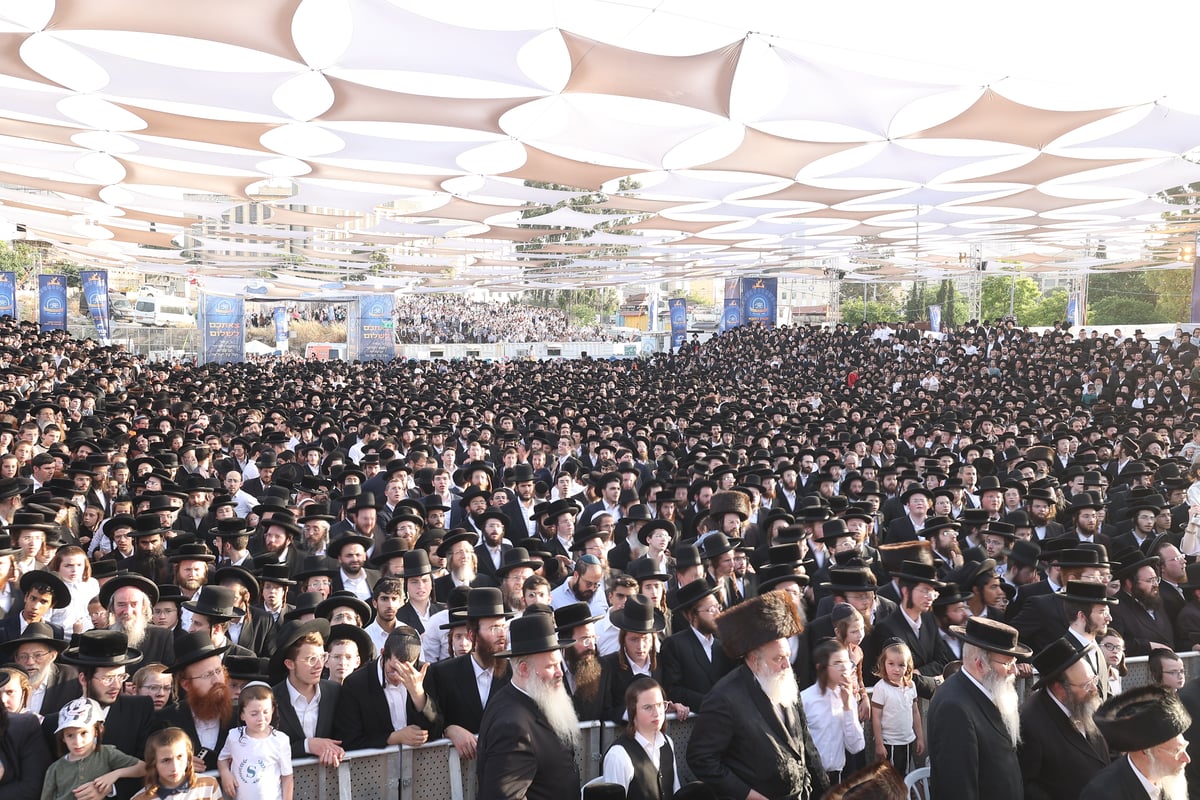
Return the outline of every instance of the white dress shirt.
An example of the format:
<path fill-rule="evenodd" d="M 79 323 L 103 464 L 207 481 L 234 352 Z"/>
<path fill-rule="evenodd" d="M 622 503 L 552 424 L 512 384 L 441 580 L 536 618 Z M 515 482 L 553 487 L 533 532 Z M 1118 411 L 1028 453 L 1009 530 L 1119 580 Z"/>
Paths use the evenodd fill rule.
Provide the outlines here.
<path fill-rule="evenodd" d="M 383 669 L 383 659 L 380 658 L 377 666 L 379 678 L 385 694 L 394 731 L 399 731 L 407 726 L 407 706 L 408 694 L 406 689 L 403 685 L 393 686 L 388 682 Z"/>

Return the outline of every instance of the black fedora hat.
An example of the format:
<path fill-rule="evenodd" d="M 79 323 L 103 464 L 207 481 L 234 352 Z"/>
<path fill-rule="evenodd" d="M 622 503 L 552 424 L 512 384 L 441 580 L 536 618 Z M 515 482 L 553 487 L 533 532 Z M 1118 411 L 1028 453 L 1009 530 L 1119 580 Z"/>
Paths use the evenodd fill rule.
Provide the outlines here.
<path fill-rule="evenodd" d="M 140 650 L 128 646 L 128 638 L 124 632 L 104 629 L 95 629 L 79 634 L 74 645 L 65 649 L 60 657 L 61 662 L 74 666 L 88 668 L 100 668 L 137 665 L 144 659 Z"/>
<path fill-rule="evenodd" d="M 825 521 L 822 525 L 820 532 L 820 537 L 812 536 L 813 541 L 824 543 L 829 543 L 834 542 L 838 539 L 847 537 L 854 538 L 855 534 L 849 531 L 843 519 L 836 518 Z"/>
<path fill-rule="evenodd" d="M 624 631 L 641 634 L 662 632 L 665 628 L 666 622 L 664 614 L 652 605 L 647 597 L 636 595 L 627 599 L 623 607 L 609 612 L 609 620 L 616 627 Z"/>
<path fill-rule="evenodd" d="M 235 598 L 233 592 L 227 587 L 216 585 L 206 585 L 201 587 L 197 597 L 194 601 L 182 603 L 182 608 L 197 614 L 203 615 L 213 621 L 220 622 L 241 618 L 245 611 L 235 606 Z"/>
<path fill-rule="evenodd" d="M 174 641 L 176 660 L 164 671 L 169 674 L 176 674 L 192 664 L 214 656 L 221 657 L 233 646 L 231 641 L 222 646 L 215 646 L 212 642 L 210 633 L 206 631 L 197 631 L 177 637 Z"/>
<path fill-rule="evenodd" d="M 448 557 L 450 548 L 459 542 L 464 541 L 469 542 L 472 548 L 476 546 L 479 538 L 476 533 L 460 528 L 456 528 L 448 533 L 442 540 L 436 549 L 436 553 L 439 557 L 444 558 Z"/>
<path fill-rule="evenodd" d="M 368 559 L 368 563 L 375 567 L 381 567 L 387 562 L 395 558 L 403 557 L 406 553 L 410 552 L 410 548 L 407 542 L 398 538 L 393 537 L 386 539 L 380 547 L 376 548 L 374 553 Z"/>
<path fill-rule="evenodd" d="M 508 637 L 509 649 L 495 654 L 499 658 L 512 658 L 559 650 L 573 645 L 575 640 L 564 640 L 559 638 L 555 629 L 555 623 L 553 615 L 533 613 L 516 619 L 510 625 Z"/>
<path fill-rule="evenodd" d="M 1139 549 L 1135 547 L 1129 547 L 1113 555 L 1113 574 L 1116 579 L 1123 580 L 1134 575 L 1144 566 L 1152 566 L 1156 567 L 1162 562 L 1158 556 L 1147 556 Z"/>
<path fill-rule="evenodd" d="M 370 635 L 363 628 L 343 623 L 338 623 L 330 626 L 328 635 L 325 640 L 326 651 L 331 650 L 334 643 L 339 640 L 347 640 L 355 642 L 358 648 L 361 663 L 365 664 L 375 659 L 378 654 L 376 646 Z"/>
<path fill-rule="evenodd" d="M 1062 637 L 1053 642 L 1032 657 L 1032 665 L 1039 675 L 1038 679 L 1032 687 L 1035 691 L 1052 682 L 1074 664 L 1086 657 L 1088 651 L 1086 647 L 1076 645 L 1074 641 L 1066 637 Z"/>
<path fill-rule="evenodd" d="M 904 560 L 900 569 L 892 572 L 892 577 L 897 579 L 929 584 L 935 589 L 944 589 L 946 585 L 937 579 L 936 566 L 918 561 Z"/>
<path fill-rule="evenodd" d="M 731 539 L 721 532 L 711 532 L 702 540 L 703 555 L 706 560 L 710 560 L 724 554 L 735 550 L 741 543 L 741 539 L 736 537 Z"/>
<path fill-rule="evenodd" d="M 138 514 L 134 519 L 134 526 L 130 533 L 131 538 L 137 538 L 148 537 L 156 535 L 164 535 L 170 530 L 162 525 L 158 513 L 149 512 Z"/>
<path fill-rule="evenodd" d="M 702 599 L 717 593 L 717 587 L 708 584 L 707 580 L 699 579 L 693 581 L 678 589 L 675 594 L 675 604 L 669 609 L 674 613 L 684 612 Z"/>
<path fill-rule="evenodd" d="M 216 558 L 206 544 L 199 542 L 194 542 L 181 545 L 167 558 L 173 564 L 185 561 L 201 561 L 207 563 L 214 563 Z"/>
<path fill-rule="evenodd" d="M 1156 686 L 1146 686 L 1129 690 L 1108 700 L 1096 712 L 1093 719 L 1112 751 L 1127 753 L 1153 748 L 1166 742 L 1185 732 L 1191 726 L 1191 718 L 1175 691 Z"/>
<path fill-rule="evenodd" d="M 234 581 L 245 587 L 248 591 L 250 596 L 250 603 L 257 603 L 261 592 L 260 585 L 257 579 L 244 567 L 230 565 L 219 568 L 214 574 L 213 579 L 217 584 L 222 584 L 228 581 Z"/>
<path fill-rule="evenodd" d="M 293 644 L 301 638 L 311 633 L 315 633 L 321 636 L 323 645 L 328 642 L 330 633 L 330 623 L 326 618 L 317 618 L 305 621 L 293 620 L 285 622 L 276 635 L 274 641 L 275 649 L 269 660 L 269 669 L 272 677 L 281 677 L 286 670 L 284 663 L 286 652 Z"/>
<path fill-rule="evenodd" d="M 1041 554 L 1041 548 L 1036 542 L 1025 540 L 1018 540 L 1013 542 L 1009 551 L 1008 561 L 1011 565 L 1033 567 L 1037 565 Z"/>
<path fill-rule="evenodd" d="M 330 542 L 326 549 L 327 556 L 336 559 L 340 558 L 341 551 L 345 547 L 352 544 L 360 544 L 366 550 L 370 549 L 374 543 L 372 538 L 358 534 L 349 533 L 338 537 Z"/>
<path fill-rule="evenodd" d="M 55 637 L 53 629 L 49 623 L 43 622 L 35 622 L 28 624 L 23 632 L 17 637 L 0 644 L 0 659 L 11 661 L 15 660 L 15 651 L 21 644 L 30 643 L 43 643 L 60 653 L 67 647 L 68 643 L 63 639 Z"/>
<path fill-rule="evenodd" d="M 527 567 L 535 571 L 544 565 L 543 559 L 531 557 L 527 549 L 523 547 L 517 546 L 503 552 L 501 565 L 497 569 L 497 574 L 502 578 L 515 569 Z"/>
<path fill-rule="evenodd" d="M 1085 581 L 1069 580 L 1059 596 L 1064 600 L 1082 604 L 1103 604 L 1111 606 L 1119 605 L 1119 599 L 1107 597 L 1107 584 Z"/>
<path fill-rule="evenodd" d="M 107 608 L 112 597 L 118 589 L 129 587 L 134 587 L 146 594 L 150 599 L 151 604 L 158 603 L 160 592 L 158 586 L 148 578 L 138 573 L 130 572 L 118 573 L 118 575 L 104 584 L 99 591 L 99 600 L 103 607 Z"/>
<path fill-rule="evenodd" d="M 802 571 L 797 571 L 801 566 L 800 562 L 785 562 L 764 564 L 758 571 L 759 583 L 758 591 L 761 593 L 775 588 L 781 584 L 789 582 L 796 583 L 803 587 L 808 586 L 810 582 L 809 576 Z"/>
<path fill-rule="evenodd" d="M 27 595 L 34 585 L 42 585 L 50 588 L 53 599 L 52 607 L 56 609 L 66 608 L 71 602 L 71 594 L 67 585 L 57 574 L 44 570 L 33 570 L 23 574 L 19 581 L 19 588 Z"/>
<path fill-rule="evenodd" d="M 515 616 L 515 612 L 505 611 L 501 589 L 493 587 L 471 588 L 467 596 L 467 603 L 462 616 L 468 619 L 501 618 L 510 618 Z"/>
<path fill-rule="evenodd" d="M 312 577 L 327 576 L 332 580 L 336 577 L 339 570 L 338 562 L 326 556 L 316 555 L 309 555 L 304 558 L 300 565 L 300 569 L 293 577 L 297 582 L 301 582 Z"/>
<path fill-rule="evenodd" d="M 673 548 L 673 553 L 677 570 L 693 568 L 703 564 L 699 549 L 695 544 L 680 543 Z"/>
<path fill-rule="evenodd" d="M 177 608 L 181 607 L 183 602 L 187 601 L 189 598 L 184 595 L 181 588 L 174 584 L 164 584 L 160 585 L 155 585 L 158 593 L 156 602 L 171 602 L 175 604 Z"/>
<path fill-rule="evenodd" d="M 329 620 L 335 609 L 341 607 L 345 607 L 353 609 L 362 621 L 363 626 L 369 625 L 374 619 L 374 612 L 372 607 L 353 592 L 348 590 L 342 590 L 331 593 L 327 598 L 317 605 L 316 616 Z"/>
<path fill-rule="evenodd" d="M 875 593 L 877 589 L 876 582 L 871 580 L 870 570 L 864 567 L 830 567 L 829 572 L 830 581 L 819 584 L 821 588 L 833 593 L 856 592 L 868 592 Z"/>
<path fill-rule="evenodd" d="M 1179 588 L 1185 591 L 1200 589 L 1200 561 L 1187 565 L 1186 570 L 1186 579 L 1184 583 L 1179 585 Z"/>
<path fill-rule="evenodd" d="M 288 564 L 276 561 L 269 561 L 260 563 L 256 561 L 256 565 L 258 573 L 258 578 L 260 582 L 270 582 L 285 586 L 293 586 L 297 583 L 290 578 Z"/>
<path fill-rule="evenodd" d="M 1029 657 L 1032 653 L 1031 649 L 1019 643 L 1017 630 L 1009 625 L 984 617 L 973 616 L 968 618 L 963 626 L 950 626 L 950 631 L 962 641 L 976 646 L 988 651 L 1023 658 Z"/>
<path fill-rule="evenodd" d="M 650 558 L 639 558 L 630 563 L 627 567 L 627 574 L 636 580 L 640 584 L 647 581 L 656 581 L 665 582 L 669 581 L 671 576 L 667 573 L 659 569 Z"/>
<path fill-rule="evenodd" d="M 427 551 L 418 549 L 403 552 L 403 570 L 400 578 L 406 579 L 432 574 L 432 569 Z M 393 553 L 391 557 L 396 557 Z"/>
<path fill-rule="evenodd" d="M 650 537 L 653 533 L 659 530 L 665 530 L 671 542 L 675 541 L 678 534 L 677 528 L 671 520 L 658 519 L 654 519 L 643 525 L 637 532 L 637 538 L 643 545 L 647 545 Z"/>
<path fill-rule="evenodd" d="M 595 622 L 604 618 L 603 614 L 593 616 L 589 604 L 582 602 L 576 602 L 555 609 L 553 613 L 556 629 L 559 633 L 569 633 L 576 627 Z"/>
<path fill-rule="evenodd" d="M 284 615 L 285 622 L 298 619 L 303 616 L 310 614 L 315 616 L 317 607 L 326 598 L 319 592 L 303 592 L 296 596 L 293 609 Z"/>
<path fill-rule="evenodd" d="M 265 683 L 270 680 L 268 659 L 255 656 L 245 656 L 227 655 L 223 662 L 226 668 L 229 678 L 248 682 L 257 680 Z"/>

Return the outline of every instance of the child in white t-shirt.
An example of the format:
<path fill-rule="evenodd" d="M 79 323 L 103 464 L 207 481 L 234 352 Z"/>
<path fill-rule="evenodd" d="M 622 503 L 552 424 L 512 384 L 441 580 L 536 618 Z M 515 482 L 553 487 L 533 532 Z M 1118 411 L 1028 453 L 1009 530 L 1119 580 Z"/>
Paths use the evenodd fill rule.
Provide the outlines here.
<path fill-rule="evenodd" d="M 287 735 L 274 729 L 271 724 L 274 710 L 274 696 L 269 686 L 257 681 L 246 685 L 239 697 L 243 726 L 230 732 L 218 758 L 218 766 L 222 785 L 227 796 L 239 800 L 293 800 L 293 784 L 290 740 Z"/>
<path fill-rule="evenodd" d="M 913 676 L 914 668 L 912 656 L 906 644 L 898 638 L 892 638 L 886 643 L 877 660 L 875 673 L 881 680 L 873 687 L 871 720 L 876 758 L 889 760 L 902 775 L 908 773 L 911 754 L 920 759 L 924 754 L 925 746 Z M 915 754 L 909 751 L 915 740 Z"/>

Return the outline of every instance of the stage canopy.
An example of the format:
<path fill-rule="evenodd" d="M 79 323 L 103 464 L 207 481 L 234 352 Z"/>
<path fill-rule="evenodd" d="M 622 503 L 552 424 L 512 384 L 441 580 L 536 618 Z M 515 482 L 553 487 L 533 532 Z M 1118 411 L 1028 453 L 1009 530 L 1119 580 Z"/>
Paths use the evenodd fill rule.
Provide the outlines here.
<path fill-rule="evenodd" d="M 378 287 L 436 291 L 610 286 L 744 274 L 823 275 L 834 265 L 852 279 L 885 280 L 955 276 L 990 258 L 995 268 L 1052 271 L 1173 267 L 1196 230 L 1187 213 L 1164 224 L 1163 212 L 1187 212 L 1187 185 L 1200 182 L 1200 91 L 1195 90 L 1193 56 L 1200 6 L 1015 2 L 997 10 L 953 2 L 782 3 L 775 0 L 518 0 L 481 2 L 370 0 L 10 0 L 0 3 L 0 217 L 84 266 L 189 275 L 228 287 L 266 280 L 300 293 L 332 290 L 365 273 Z"/>

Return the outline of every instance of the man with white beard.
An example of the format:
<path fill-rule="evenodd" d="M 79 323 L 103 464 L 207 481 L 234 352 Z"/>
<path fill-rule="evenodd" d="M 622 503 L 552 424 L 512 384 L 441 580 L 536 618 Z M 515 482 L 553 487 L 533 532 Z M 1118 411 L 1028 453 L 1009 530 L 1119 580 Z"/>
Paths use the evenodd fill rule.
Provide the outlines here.
<path fill-rule="evenodd" d="M 935 692 L 929 709 L 927 725 L 931 774 L 931 800 L 1009 800 L 1023 795 L 1022 778 L 1016 748 L 1020 741 L 1019 700 L 1015 686 L 1017 659 L 1031 655 L 1030 649 L 1018 643 L 1018 633 L 1015 628 L 985 617 L 970 617 L 965 626 L 952 626 L 950 631 L 962 641 L 962 669 L 950 678 Z"/>
<path fill-rule="evenodd" d="M 1109 763 L 1108 749 L 1093 720 L 1093 716 L 1102 701 L 1097 686 L 1099 682 L 1088 658 L 1088 650 L 1077 645 L 1074 639 L 1063 636 L 1033 657 L 1033 664 L 1039 675 L 1034 694 L 1027 700 L 1021 712 L 1021 743 L 1018 752 L 1026 800 L 1078 800 L 1083 784 Z"/>
<path fill-rule="evenodd" d="M 788 797 L 798 800 L 821 797 L 830 785 L 808 728 L 791 664 L 788 640 L 803 630 L 793 601 L 782 591 L 770 591 L 725 610 L 717 619 L 717 635 L 730 659 L 744 662 L 716 683 L 703 702 L 687 751 L 687 761 L 696 778 L 716 790 L 718 796 L 751 800 Z"/>
<path fill-rule="evenodd" d="M 512 682 L 501 688 L 486 706 L 478 738 L 477 767 L 479 800 L 558 800 L 579 796 L 581 781 L 574 753 L 581 743 L 578 719 L 571 699 L 564 686 L 561 649 L 573 645 L 573 641 L 560 641 L 555 631 L 554 618 L 549 614 L 533 613 L 512 621 L 509 632 L 510 650 L 495 655 L 508 658 L 512 669 Z"/>
<path fill-rule="evenodd" d="M 175 659 L 173 630 L 153 626 L 151 622 L 153 609 L 159 598 L 159 589 L 154 583 L 140 574 L 131 572 L 119 575 L 102 586 L 99 593 L 99 601 L 109 610 L 113 622 L 109 628 L 124 633 L 130 646 L 142 651 L 145 662 L 171 665 Z"/>
<path fill-rule="evenodd" d="M 1084 786 L 1081 795 L 1089 800 L 1114 800 L 1146 797 L 1167 800 L 1185 800 L 1188 796 L 1185 768 L 1189 762 L 1184 734 L 1191 724 L 1191 717 L 1174 691 L 1154 686 L 1145 686 L 1113 697 L 1099 708 L 1094 717 L 1096 724 L 1111 750 L 1124 754 L 1099 772 Z"/>

